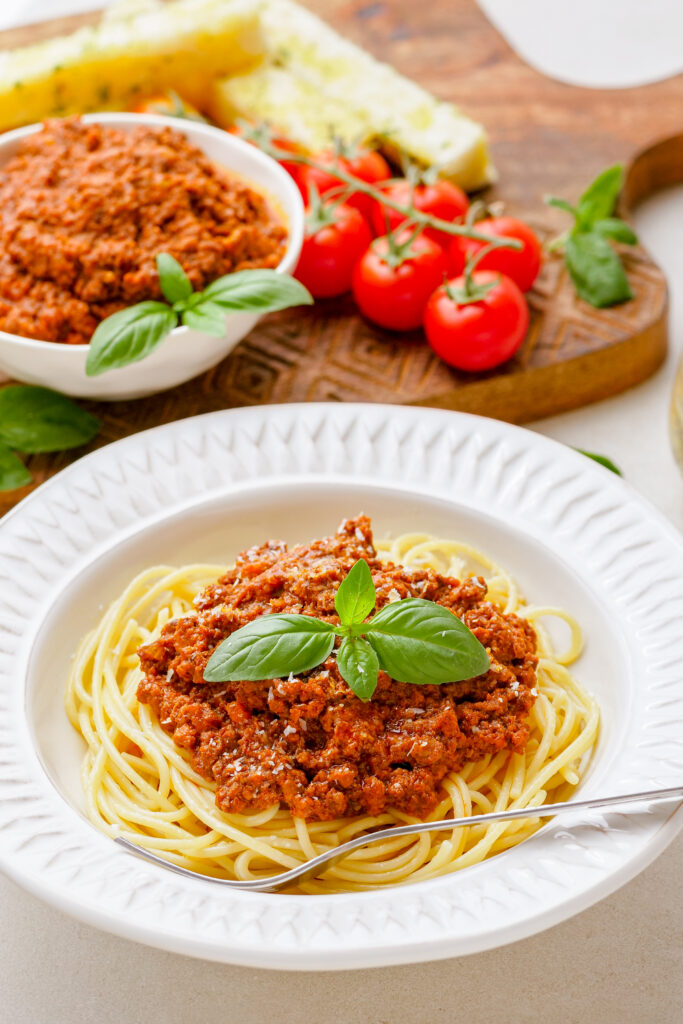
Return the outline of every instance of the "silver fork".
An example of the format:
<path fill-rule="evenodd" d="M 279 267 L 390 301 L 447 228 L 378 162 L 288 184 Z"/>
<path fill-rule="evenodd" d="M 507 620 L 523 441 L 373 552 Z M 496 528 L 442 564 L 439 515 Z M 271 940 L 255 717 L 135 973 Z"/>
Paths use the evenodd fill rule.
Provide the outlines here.
<path fill-rule="evenodd" d="M 121 837 L 117 837 L 114 841 L 131 853 L 171 871 L 194 879 L 224 886 L 237 890 L 257 892 L 276 892 L 296 882 L 319 876 L 323 868 L 329 869 L 353 851 L 364 846 L 395 837 L 450 830 L 460 827 L 514 819 L 548 817 L 581 810 L 596 809 L 636 803 L 652 803 L 668 801 L 683 801 L 683 785 L 672 788 L 545 805 L 494 812 L 455 819 L 446 819 L 392 827 L 355 838 L 291 869 L 273 876 L 250 880 L 232 880 L 203 875 L 168 861 Z"/>

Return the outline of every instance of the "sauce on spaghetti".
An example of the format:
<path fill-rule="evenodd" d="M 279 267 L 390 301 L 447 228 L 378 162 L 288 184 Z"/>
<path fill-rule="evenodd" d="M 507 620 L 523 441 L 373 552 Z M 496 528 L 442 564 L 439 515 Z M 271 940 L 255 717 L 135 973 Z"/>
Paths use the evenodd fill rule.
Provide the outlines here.
<path fill-rule="evenodd" d="M 180 746 L 191 751 L 194 770 L 216 783 L 216 804 L 223 812 L 238 813 L 262 809 L 277 803 L 287 806 L 294 816 L 313 821 L 364 813 L 375 815 L 390 807 L 423 819 L 438 804 L 443 776 L 481 757 L 505 749 L 521 753 L 529 736 L 528 715 L 536 697 L 536 633 L 523 618 L 501 613 L 487 598 L 486 582 L 478 576 L 459 581 L 426 569 L 410 569 L 380 562 L 373 547 L 370 519 L 363 516 L 344 521 L 336 535 L 288 550 L 283 543 L 272 541 L 239 554 L 234 567 L 196 598 L 196 614 L 168 622 L 158 639 L 138 649 L 143 675 L 137 698 L 152 707 L 162 726 Z M 339 584 L 359 557 L 368 561 L 377 593 L 377 610 L 392 600 L 416 596 L 437 602 L 461 617 L 490 654 L 490 671 L 475 679 L 437 686 L 421 686 L 397 682 L 381 671 L 373 700 L 363 704 L 340 677 L 334 657 L 302 676 L 251 682 L 206 683 L 202 677 L 209 656 L 225 637 L 258 616 L 271 613 L 299 613 L 337 622 L 333 599 Z"/>
<path fill-rule="evenodd" d="M 168 252 L 180 262 L 197 291 L 224 274 L 243 269 L 276 267 L 284 254 L 286 232 L 263 196 L 213 163 L 178 130 L 140 125 L 129 132 L 72 118 L 48 120 L 41 131 L 21 141 L 17 153 L 0 172 L 0 330 L 40 340 L 78 344 L 87 343 L 101 319 L 140 301 L 162 299 L 154 258 L 161 252 Z"/>

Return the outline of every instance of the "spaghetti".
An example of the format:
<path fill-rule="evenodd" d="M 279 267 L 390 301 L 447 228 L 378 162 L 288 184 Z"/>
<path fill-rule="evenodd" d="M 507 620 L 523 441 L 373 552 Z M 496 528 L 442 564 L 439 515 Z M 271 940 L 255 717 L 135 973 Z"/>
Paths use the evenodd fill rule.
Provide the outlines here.
<path fill-rule="evenodd" d="M 81 773 L 87 813 L 93 823 L 112 837 L 122 836 L 172 862 L 204 875 L 244 879 L 279 873 L 367 831 L 417 819 L 396 809 L 317 822 L 295 817 L 279 803 L 253 813 L 226 813 L 215 806 L 216 784 L 196 773 L 187 752 L 163 729 L 151 708 L 136 699 L 141 677 L 137 649 L 158 637 L 166 622 L 192 613 L 194 599 L 224 571 L 223 566 L 193 565 L 178 569 L 158 565 L 139 574 L 107 611 L 99 626 L 84 639 L 74 659 L 65 699 L 68 717 L 88 745 Z M 511 577 L 484 553 L 457 541 L 436 539 L 423 534 L 405 534 L 392 541 L 376 542 L 380 559 L 413 569 L 429 568 L 448 577 L 462 578 L 473 571 L 486 577 L 489 599 L 505 614 L 513 613 L 532 622 L 537 635 L 537 695 L 529 716 L 530 735 L 522 754 L 501 749 L 446 775 L 440 785 L 439 801 L 426 820 L 531 806 L 567 799 L 582 777 L 597 738 L 599 723 L 598 705 L 568 670 L 582 650 L 581 630 L 573 615 L 561 609 L 526 605 Z M 541 826 L 537 819 L 518 820 L 393 839 L 355 851 L 317 879 L 304 882 L 294 891 L 313 893 L 361 890 L 428 879 L 470 866 L 523 841 Z M 556 653 L 542 621 L 549 616 L 565 621 L 571 639 L 567 651 Z"/>

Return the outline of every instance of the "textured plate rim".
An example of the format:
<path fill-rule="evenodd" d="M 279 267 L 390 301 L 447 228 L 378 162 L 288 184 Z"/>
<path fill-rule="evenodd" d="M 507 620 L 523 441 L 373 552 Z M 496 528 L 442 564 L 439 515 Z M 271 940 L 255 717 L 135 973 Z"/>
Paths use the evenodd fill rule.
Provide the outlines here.
<path fill-rule="evenodd" d="M 284 969 L 344 969 L 428 960 L 476 952 L 523 938 L 573 915 L 613 891 L 652 861 L 683 825 L 683 810 L 590 816 L 569 833 L 553 825 L 534 841 L 535 867 L 530 871 L 523 847 L 458 875 L 382 893 L 308 898 L 217 892 L 200 879 L 185 880 L 132 859 L 81 819 L 55 791 L 27 740 L 22 681 L 31 638 L 66 569 L 68 576 L 118 539 L 157 515 L 162 493 L 153 467 L 164 467 L 163 505 L 168 512 L 264 478 L 344 477 L 358 483 L 385 483 L 453 501 L 457 483 L 459 504 L 501 517 L 505 496 L 507 522 L 571 559 L 579 576 L 613 605 L 634 634 L 627 650 L 641 681 L 637 721 L 630 722 L 629 742 L 614 767 L 624 789 L 679 783 L 682 770 L 683 687 L 674 668 L 683 660 L 683 537 L 627 485 L 566 447 L 522 428 L 466 414 L 383 405 L 307 404 L 226 410 L 168 424 L 128 437 L 84 457 L 32 493 L 0 522 L 0 608 L 0 866 L 16 882 L 79 919 L 122 936 L 181 953 L 238 964 Z M 672 612 L 653 632 L 654 614 L 664 606 Z"/>

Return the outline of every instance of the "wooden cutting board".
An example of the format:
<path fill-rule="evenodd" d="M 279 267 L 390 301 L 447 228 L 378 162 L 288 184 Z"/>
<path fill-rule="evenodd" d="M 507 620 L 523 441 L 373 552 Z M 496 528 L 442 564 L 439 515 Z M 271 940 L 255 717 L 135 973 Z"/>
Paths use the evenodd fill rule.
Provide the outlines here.
<path fill-rule="evenodd" d="M 170 420 L 227 407 L 298 401 L 376 401 L 445 407 L 525 422 L 594 401 L 639 383 L 658 368 L 666 352 L 667 287 L 663 274 L 641 247 L 624 255 L 636 298 L 631 303 L 597 312 L 577 298 L 559 257 L 549 258 L 529 298 L 532 316 L 528 338 L 516 358 L 499 371 L 473 375 L 458 374 L 435 358 L 419 333 L 401 336 L 378 330 L 359 317 L 348 299 L 319 302 L 313 309 L 281 313 L 265 319 L 219 366 L 181 387 L 147 399 L 122 403 L 85 403 L 102 419 L 102 430 L 92 447 Z M 346 35 L 438 95 L 455 102 L 488 128 L 500 181 L 485 197 L 504 201 L 508 212 L 524 215 L 546 237 L 566 227 L 566 218 L 542 204 L 548 192 L 574 200 L 592 177 L 614 161 L 635 162 L 625 190 L 624 209 L 660 185 L 683 177 L 680 147 L 647 149 L 653 141 L 678 134 L 683 103 L 683 75 L 654 85 L 625 90 L 588 90 L 553 82 L 526 66 L 512 51 L 472 0 L 435 0 L 418 6 L 412 0 L 366 3 L 356 0 L 306 0 L 306 4 Z M 93 20 L 93 16 L 78 16 L 0 33 L 0 50 L 68 31 Z M 28 465 L 39 483 L 80 453 L 32 457 Z M 0 512 L 7 510 L 28 490 L 0 494 Z"/>

